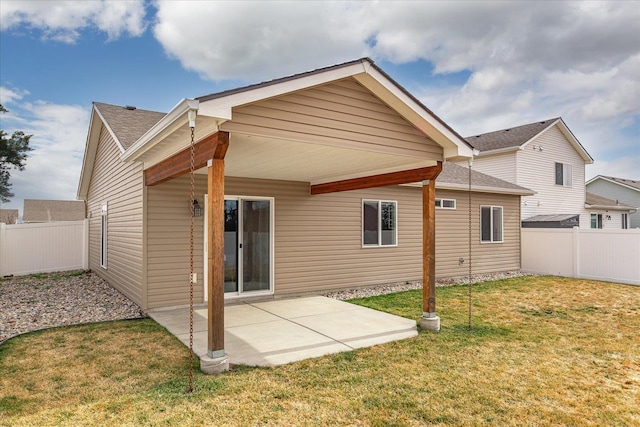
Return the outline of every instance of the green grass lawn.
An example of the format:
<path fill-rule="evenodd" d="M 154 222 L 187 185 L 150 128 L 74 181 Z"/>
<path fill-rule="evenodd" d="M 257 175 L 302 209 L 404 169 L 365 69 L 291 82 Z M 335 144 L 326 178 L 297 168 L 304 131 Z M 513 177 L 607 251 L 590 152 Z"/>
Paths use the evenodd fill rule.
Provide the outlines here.
<path fill-rule="evenodd" d="M 438 307 L 443 329 L 438 333 L 421 332 L 417 338 L 271 368 L 235 367 L 231 372 L 211 378 L 196 371 L 194 394 L 184 394 L 188 377 L 188 350 L 150 319 L 60 328 L 28 334 L 9 340 L 0 347 L 0 425 L 240 425 L 348 425 L 377 426 L 410 425 L 640 425 L 640 287 L 551 277 L 525 277 L 475 285 L 473 291 L 473 330 L 467 330 L 467 287 L 459 286 L 437 289 Z M 418 320 L 421 314 L 421 291 L 411 291 L 352 302 Z"/>

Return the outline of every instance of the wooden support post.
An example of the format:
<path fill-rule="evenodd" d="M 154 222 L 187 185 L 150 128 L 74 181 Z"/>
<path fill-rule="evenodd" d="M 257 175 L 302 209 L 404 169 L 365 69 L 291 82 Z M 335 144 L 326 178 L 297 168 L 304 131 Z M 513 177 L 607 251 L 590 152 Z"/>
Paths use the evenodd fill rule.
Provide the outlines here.
<path fill-rule="evenodd" d="M 435 283 L 436 282 L 435 275 L 435 179 L 423 181 L 422 194 L 423 220 L 423 314 L 420 323 L 422 329 L 437 331 L 440 329 L 440 320 L 436 314 Z"/>
<path fill-rule="evenodd" d="M 220 358 L 225 356 L 224 347 L 224 215 L 224 159 L 214 159 L 209 162 L 208 173 L 208 268 L 208 357 L 213 358 Z"/>

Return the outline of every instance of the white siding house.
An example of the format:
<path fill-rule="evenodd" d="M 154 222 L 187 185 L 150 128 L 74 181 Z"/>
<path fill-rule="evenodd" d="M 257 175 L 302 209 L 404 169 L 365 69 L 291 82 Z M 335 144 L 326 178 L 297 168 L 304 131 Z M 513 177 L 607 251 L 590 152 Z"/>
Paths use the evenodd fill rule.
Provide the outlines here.
<path fill-rule="evenodd" d="M 540 221 L 561 215 L 579 216 L 580 228 L 590 228 L 590 213 L 585 206 L 585 165 L 593 163 L 592 158 L 571 132 L 561 118 L 557 118 L 465 138 L 481 153 L 474 159 L 473 169 L 533 190 L 537 194 L 522 197 L 521 220 L 535 218 Z"/>
<path fill-rule="evenodd" d="M 589 192 L 612 200 L 620 204 L 628 205 L 636 208 L 640 208 L 640 181 L 636 180 L 627 179 L 598 175 L 587 182 L 586 187 Z M 635 213 L 629 214 L 628 221 L 628 228 L 640 228 L 640 211 L 636 211 Z"/>

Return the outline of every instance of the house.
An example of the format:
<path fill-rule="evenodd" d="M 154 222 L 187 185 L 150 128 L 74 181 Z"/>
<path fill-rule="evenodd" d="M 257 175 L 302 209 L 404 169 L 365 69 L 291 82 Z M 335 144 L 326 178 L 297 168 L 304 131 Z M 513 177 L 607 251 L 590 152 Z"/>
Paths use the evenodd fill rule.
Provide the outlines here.
<path fill-rule="evenodd" d="M 590 228 L 590 213 L 585 206 L 585 165 L 593 163 L 593 159 L 576 138 L 560 117 L 465 138 L 480 154 L 473 160 L 473 169 L 532 190 L 536 193 L 522 198 L 521 217 L 524 227 L 571 227 L 578 225 L 582 228 Z"/>
<path fill-rule="evenodd" d="M 23 218 L 24 223 L 41 223 L 61 221 L 78 221 L 86 218 L 85 209 L 85 202 L 82 200 L 52 200 L 24 199 Z"/>
<path fill-rule="evenodd" d="M 86 200 L 90 224 L 89 261 L 91 269 L 146 310 L 189 304 L 190 226 L 194 219 L 194 301 L 208 301 L 209 358 L 201 367 L 224 362 L 224 302 L 252 298 L 266 298 L 407 280 L 423 280 L 423 329 L 439 329 L 435 308 L 435 276 L 437 267 L 450 274 L 468 271 L 469 214 L 468 201 L 471 194 L 472 242 L 480 264 L 496 258 L 490 269 L 510 269 L 519 267 L 519 241 L 520 197 L 534 192 L 472 170 L 470 194 L 467 169 L 448 163 L 472 158 L 473 150 L 466 141 L 367 58 L 180 102 L 168 114 L 94 102 L 78 191 L 78 200 Z M 458 238 L 458 245 L 449 253 L 436 251 L 435 216 L 441 220 L 440 242 Z M 195 169 L 193 185 L 188 172 Z"/>
<path fill-rule="evenodd" d="M 0 209 L 0 223 L 9 224 L 16 224 L 17 222 L 19 213 L 17 209 Z"/>
<path fill-rule="evenodd" d="M 595 229 L 629 229 L 629 216 L 638 210 L 631 206 L 619 203 L 619 201 L 613 200 L 588 192 L 587 191 L 585 205 L 590 214 L 590 228 Z"/>
<path fill-rule="evenodd" d="M 633 207 L 637 209 L 640 208 L 640 181 L 607 176 L 599 175 L 587 181 L 586 186 L 587 191 L 595 195 L 602 196 L 615 201 L 616 205 L 621 204 L 625 204 Z M 627 224 L 628 228 L 640 228 L 640 211 L 636 210 L 636 213 L 630 213 L 627 218 Z M 625 220 L 621 220 L 622 226 Z"/>

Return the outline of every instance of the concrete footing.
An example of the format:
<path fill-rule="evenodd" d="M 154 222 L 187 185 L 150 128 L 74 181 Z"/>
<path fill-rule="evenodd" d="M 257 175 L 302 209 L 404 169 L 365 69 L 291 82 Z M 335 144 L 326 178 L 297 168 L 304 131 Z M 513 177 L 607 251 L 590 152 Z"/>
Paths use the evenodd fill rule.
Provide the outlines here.
<path fill-rule="evenodd" d="M 229 370 L 229 360 L 226 354 L 224 356 L 212 358 L 206 355 L 200 357 L 200 370 L 204 373 L 208 375 L 212 375 L 219 374 L 225 372 Z"/>
<path fill-rule="evenodd" d="M 438 316 L 432 315 L 428 317 L 424 315 L 423 315 L 420 320 L 420 329 L 425 330 L 432 331 L 436 332 L 440 330 L 440 319 Z"/>

